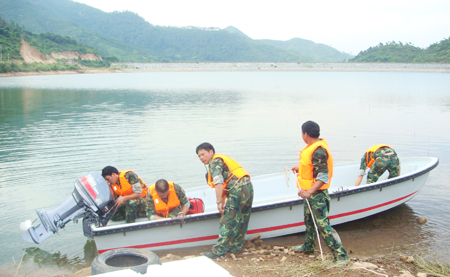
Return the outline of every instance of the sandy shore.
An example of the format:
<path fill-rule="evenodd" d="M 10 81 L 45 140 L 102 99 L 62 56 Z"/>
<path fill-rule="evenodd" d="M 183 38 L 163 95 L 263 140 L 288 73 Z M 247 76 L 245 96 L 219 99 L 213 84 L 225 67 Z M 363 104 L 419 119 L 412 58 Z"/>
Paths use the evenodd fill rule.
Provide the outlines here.
<path fill-rule="evenodd" d="M 85 74 L 106 73 L 117 73 L 122 71 L 114 69 L 110 69 L 89 70 L 82 70 L 74 71 L 76 70 L 66 71 L 49 71 L 29 72 L 18 72 L 0 73 L 0 77 L 26 76 L 45 75 L 52 75 L 73 74 Z"/>
<path fill-rule="evenodd" d="M 170 71 L 312 71 L 327 71 L 350 72 L 431 72 L 450 73 L 450 64 L 420 64 L 398 63 L 118 63 L 111 66 L 122 71 L 130 72 L 141 71 L 147 72 Z"/>
<path fill-rule="evenodd" d="M 277 71 L 308 72 L 403 72 L 419 72 L 442 73 L 450 73 L 450 64 L 421 64 L 399 63 L 116 63 L 111 65 L 110 69 L 66 71 L 32 72 L 1 73 L 0 77 L 22 76 L 41 75 L 74 74 L 116 73 L 151 72 L 217 72 L 221 71 L 225 72 L 242 71 Z"/>

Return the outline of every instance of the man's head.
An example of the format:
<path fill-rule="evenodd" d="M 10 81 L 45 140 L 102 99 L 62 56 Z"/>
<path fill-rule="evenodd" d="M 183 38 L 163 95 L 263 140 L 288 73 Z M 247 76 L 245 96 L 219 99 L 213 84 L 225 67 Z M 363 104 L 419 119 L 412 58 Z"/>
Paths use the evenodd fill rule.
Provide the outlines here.
<path fill-rule="evenodd" d="M 117 184 L 119 179 L 119 172 L 115 167 L 111 166 L 106 166 L 106 167 L 102 169 L 102 175 L 105 180 L 110 184 Z"/>
<path fill-rule="evenodd" d="M 318 139 L 320 135 L 320 128 L 318 124 L 312 121 L 308 121 L 302 124 L 302 137 L 304 141 L 308 144 L 307 140 L 308 138 L 309 137 L 313 139 Z"/>
<path fill-rule="evenodd" d="M 167 181 L 163 179 L 159 179 L 155 184 L 155 189 L 158 194 L 160 198 L 167 198 L 169 194 L 169 185 Z"/>
<path fill-rule="evenodd" d="M 207 164 L 210 162 L 211 158 L 215 153 L 215 149 L 214 148 L 210 143 L 206 142 L 205 142 L 196 147 L 196 152 L 197 154 L 202 163 Z"/>

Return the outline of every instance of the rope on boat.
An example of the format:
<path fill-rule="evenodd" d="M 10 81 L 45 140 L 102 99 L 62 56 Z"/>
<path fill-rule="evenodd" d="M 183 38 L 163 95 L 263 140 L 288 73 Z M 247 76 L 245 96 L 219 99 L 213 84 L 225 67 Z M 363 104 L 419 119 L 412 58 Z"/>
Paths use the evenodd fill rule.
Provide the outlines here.
<path fill-rule="evenodd" d="M 285 170 L 286 177 L 287 187 L 289 187 L 289 170 L 291 170 L 287 167 L 285 167 L 284 172 Z"/>
<path fill-rule="evenodd" d="M 312 215 L 312 217 L 315 228 L 316 231 L 319 244 L 320 251 L 321 253 L 321 257 L 322 261 L 324 261 L 322 248 L 321 245 L 320 238 L 317 225 L 316 226 L 315 216 L 312 210 L 308 200 L 309 199 L 305 198 L 306 202 L 307 203 L 309 208 Z"/>
<path fill-rule="evenodd" d="M 372 270 L 368 269 L 364 267 L 355 267 L 350 269 L 353 269 L 351 270 L 356 269 L 363 269 L 373 273 L 379 275 L 387 277 L 389 277 L 388 275 L 376 272 Z"/>

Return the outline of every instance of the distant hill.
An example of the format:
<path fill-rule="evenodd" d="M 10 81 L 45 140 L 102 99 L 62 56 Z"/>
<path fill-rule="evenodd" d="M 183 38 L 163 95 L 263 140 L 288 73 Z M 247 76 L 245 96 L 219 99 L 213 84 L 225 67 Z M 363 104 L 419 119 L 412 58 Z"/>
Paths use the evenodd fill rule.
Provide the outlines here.
<path fill-rule="evenodd" d="M 233 26 L 229 26 L 223 29 L 224 30 L 232 34 L 237 34 L 241 36 L 249 38 L 248 37 L 245 33 L 244 33 L 235 27 Z"/>
<path fill-rule="evenodd" d="M 385 44 L 381 43 L 378 45 L 361 52 L 354 58 L 349 61 L 352 62 L 382 62 L 413 63 L 450 63 L 450 37 L 437 43 L 430 45 L 428 48 L 424 49 L 408 44 L 404 44 L 401 42 L 392 41 Z"/>
<path fill-rule="evenodd" d="M 5 0 L 0 1 L 0 16 L 7 21 L 11 20 L 26 28 L 28 30 L 35 33 L 44 33 L 48 32 L 71 37 L 93 47 L 99 51 L 102 56 L 110 56 L 115 55 L 120 58 L 122 57 L 139 58 L 145 61 L 151 61 L 150 57 L 146 56 L 144 52 L 141 52 L 127 44 L 120 41 L 85 28 L 73 21 L 65 18 L 65 14 L 61 14 L 56 17 L 52 15 L 60 5 L 59 1 L 53 1 Z M 63 0 L 67 8 L 78 10 L 76 7 L 87 7 L 89 11 L 91 8 L 85 5 L 66 0 Z M 55 10 L 52 10 L 52 6 L 48 5 L 53 3 Z"/>
<path fill-rule="evenodd" d="M 99 55 L 98 51 L 67 36 L 62 36 L 50 33 L 42 33 L 37 35 L 21 27 L 17 24 L 12 23 L 8 23 L 0 17 L 0 43 L 2 46 L 2 53 L 4 57 L 6 53 L 11 60 L 24 60 L 21 54 L 22 38 L 30 45 L 42 54 L 50 56 L 52 53 L 56 53 L 68 51 L 72 51 L 81 54 L 85 54 L 90 53 L 94 55 Z"/>
<path fill-rule="evenodd" d="M 312 58 L 313 61 L 330 62 L 342 61 L 346 61 L 353 57 L 352 55 L 340 52 L 334 48 L 323 44 L 319 44 L 312 41 L 299 38 L 293 38 L 293 39 L 286 41 L 269 40 L 265 39 L 260 41 L 265 43 L 271 45 L 285 49 L 289 51 L 298 52 L 302 53 L 302 54 Z"/>
<path fill-rule="evenodd" d="M 56 34 L 48 33 L 35 34 L 12 22 L 8 23 L 0 17 L 0 42 L 1 48 L 0 73 L 21 71 L 80 70 L 84 67 L 109 67 L 111 62 L 118 62 L 117 58 L 108 56 L 102 59 L 98 51 L 67 36 L 61 36 Z"/>
<path fill-rule="evenodd" d="M 346 54 L 336 55 L 336 60 L 332 59 L 333 55 L 322 53 L 327 51 L 319 47 L 315 48 L 321 53 L 316 53 L 314 47 L 306 50 L 299 47 L 285 47 L 283 42 L 278 43 L 251 39 L 239 30 L 231 26 L 225 29 L 187 27 L 181 28 L 156 26 L 149 23 L 136 14 L 128 11 L 107 13 L 86 5 L 68 0 L 1 0 L 0 5 L 0 16 L 7 20 L 12 20 L 35 33 L 42 33 L 49 32 L 71 37 L 98 50 L 102 56 L 116 55 L 121 61 L 144 62 L 304 62 L 341 61 L 352 57 Z M 338 51 L 329 46 L 328 52 Z M 321 60 L 324 56 L 328 60 Z"/>

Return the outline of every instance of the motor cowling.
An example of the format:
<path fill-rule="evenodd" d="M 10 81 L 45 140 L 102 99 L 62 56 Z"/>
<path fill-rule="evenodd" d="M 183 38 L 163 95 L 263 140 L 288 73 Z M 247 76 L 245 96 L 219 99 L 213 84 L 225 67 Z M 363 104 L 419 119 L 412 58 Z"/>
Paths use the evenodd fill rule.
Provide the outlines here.
<path fill-rule="evenodd" d="M 43 209 L 35 211 L 42 223 L 35 227 L 31 226 L 31 222 L 27 222 L 21 223 L 21 228 L 28 232 L 22 235 L 22 239 L 39 244 L 65 226 L 68 222 L 73 221 L 78 222 L 78 219 L 83 219 L 83 228 L 85 236 L 89 236 L 88 225 L 93 223 L 97 226 L 105 225 L 114 212 L 113 210 L 114 204 L 114 196 L 110 187 L 98 172 L 93 172 L 76 180 L 74 186 L 75 188 L 70 197 L 56 208 L 50 211 Z"/>

